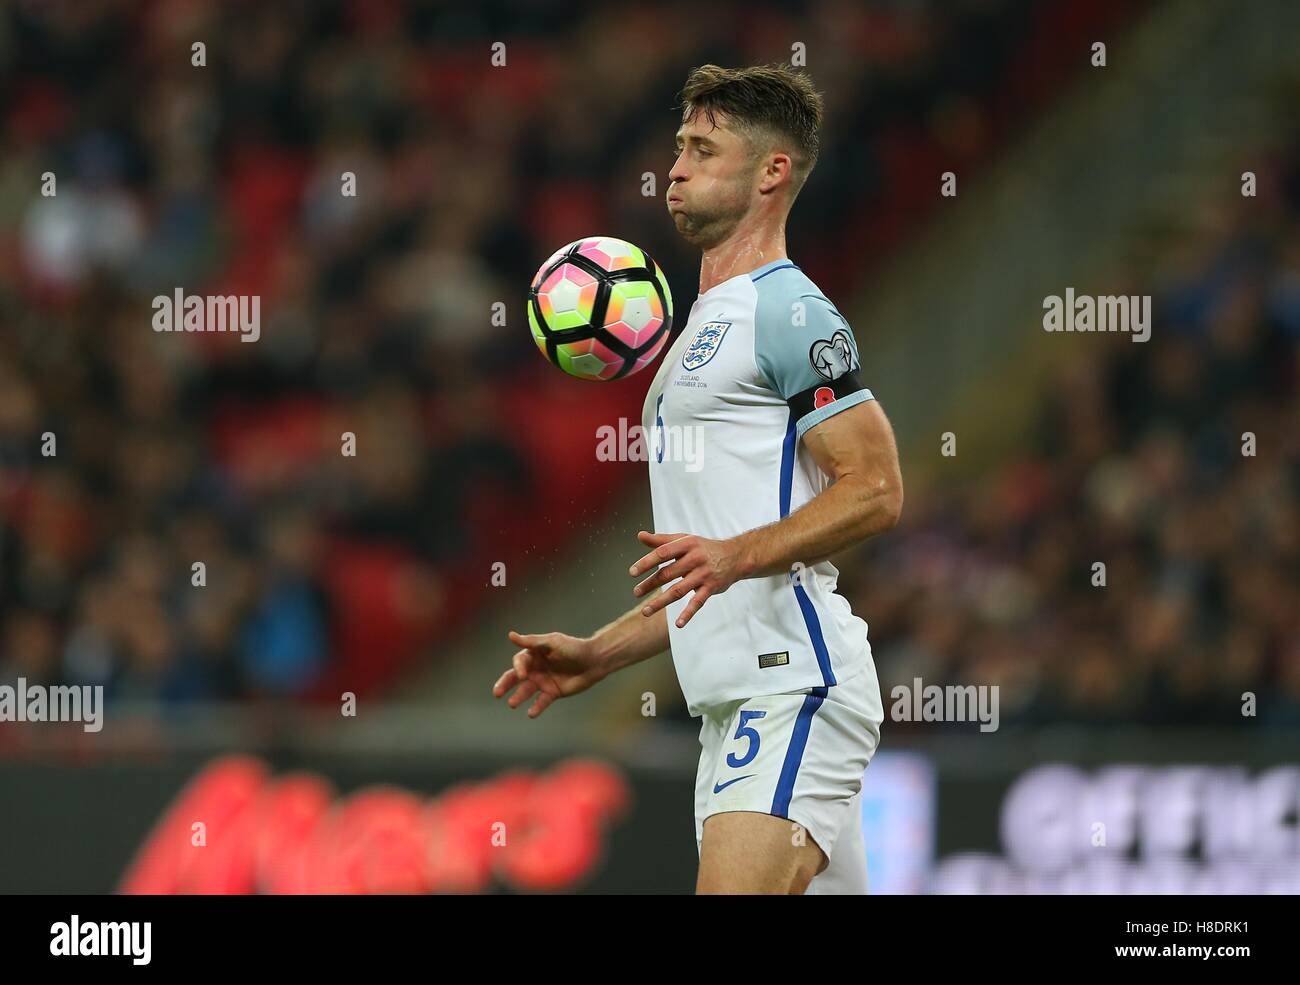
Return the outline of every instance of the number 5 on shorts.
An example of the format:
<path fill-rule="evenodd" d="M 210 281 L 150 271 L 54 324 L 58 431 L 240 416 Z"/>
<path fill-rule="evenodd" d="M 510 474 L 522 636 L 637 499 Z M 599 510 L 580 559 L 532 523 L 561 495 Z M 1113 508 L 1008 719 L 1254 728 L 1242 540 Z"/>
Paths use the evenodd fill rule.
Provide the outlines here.
<path fill-rule="evenodd" d="M 749 740 L 748 747 L 743 757 L 738 759 L 734 753 L 728 753 L 726 760 L 727 765 L 732 768 L 743 767 L 754 759 L 759 751 L 760 739 L 759 733 L 747 724 L 750 720 L 765 717 L 766 711 L 757 711 L 741 710 L 738 727 L 733 738 L 738 739 L 744 738 Z"/>

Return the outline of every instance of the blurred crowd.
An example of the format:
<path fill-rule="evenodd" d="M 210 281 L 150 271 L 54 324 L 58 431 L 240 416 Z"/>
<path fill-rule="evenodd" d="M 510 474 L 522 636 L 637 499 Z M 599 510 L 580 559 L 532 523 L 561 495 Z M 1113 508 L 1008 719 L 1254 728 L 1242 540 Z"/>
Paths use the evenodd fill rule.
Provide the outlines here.
<path fill-rule="evenodd" d="M 908 501 L 900 530 L 865 548 L 840 582 L 859 612 L 867 613 L 884 694 L 899 684 L 999 684 L 1002 722 L 1182 725 L 1300 724 L 1300 136 L 1295 142 L 1266 161 L 1261 196 L 1189 209 L 1189 230 L 1170 237 L 1151 270 L 1132 270 L 1125 294 L 1153 294 L 1153 334 L 1144 344 L 1122 335 L 1067 337 L 1071 355 L 1037 409 L 1034 450 L 1003 461 L 972 484 L 941 483 L 930 498 Z"/>
<path fill-rule="evenodd" d="M 115 700 L 303 696 L 376 688 L 471 618 L 484 597 L 490 559 L 519 564 L 562 544 L 574 502 L 604 502 L 638 471 L 604 472 L 571 437 L 638 406 L 638 383 L 586 389 L 575 398 L 532 349 L 519 303 L 535 265 L 562 243 L 595 232 L 617 233 L 648 248 L 684 289 L 696 273 L 662 213 L 662 187 L 644 196 L 646 172 L 662 177 L 672 160 L 673 100 L 689 66 L 707 61 L 738 64 L 790 58 L 800 44 L 826 97 L 832 138 L 802 201 L 790 244 L 835 292 L 912 225 L 933 191 L 916 181 L 939 156 L 973 165 L 1062 78 L 1064 61 L 1050 56 L 1082 28 L 1118 16 L 1122 3 L 1053 2 L 735 4 L 731 16 L 701 17 L 689 3 L 632 7 L 577 2 L 428 5 L 400 0 L 292 0 L 282 3 L 107 0 L 13 2 L 0 11 L 0 646 L 0 678 L 105 684 Z M 190 294 L 259 296 L 261 338 L 154 333 L 151 300 L 180 288 Z"/>

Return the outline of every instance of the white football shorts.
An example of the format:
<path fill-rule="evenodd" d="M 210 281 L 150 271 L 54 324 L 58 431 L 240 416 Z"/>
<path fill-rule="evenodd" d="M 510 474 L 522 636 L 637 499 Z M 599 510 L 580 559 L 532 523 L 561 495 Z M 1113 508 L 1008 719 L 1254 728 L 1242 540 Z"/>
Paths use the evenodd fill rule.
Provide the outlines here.
<path fill-rule="evenodd" d="M 866 769 L 878 745 L 884 714 L 874 662 L 868 660 L 853 676 L 830 687 L 817 687 L 731 702 L 704 709 L 700 733 L 701 751 L 696 783 L 695 810 L 697 852 L 702 842 L 704 821 L 714 814 L 733 811 L 766 813 L 796 821 L 829 858 L 828 866 L 812 880 L 806 894 L 866 894 L 867 868 L 861 821 L 861 789 Z"/>

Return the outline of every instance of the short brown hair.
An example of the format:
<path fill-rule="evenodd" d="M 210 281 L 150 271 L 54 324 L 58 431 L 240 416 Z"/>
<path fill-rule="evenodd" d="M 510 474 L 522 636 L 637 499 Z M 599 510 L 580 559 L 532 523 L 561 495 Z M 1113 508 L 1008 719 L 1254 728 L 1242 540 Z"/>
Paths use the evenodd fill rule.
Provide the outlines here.
<path fill-rule="evenodd" d="M 793 191 L 796 195 L 816 163 L 820 149 L 820 128 L 823 116 L 823 101 L 809 77 L 781 63 L 731 69 L 709 64 L 693 68 L 679 96 L 683 106 L 683 123 L 703 111 L 710 124 L 716 125 L 715 112 L 720 111 L 752 135 L 756 131 L 788 138 L 792 143 Z"/>

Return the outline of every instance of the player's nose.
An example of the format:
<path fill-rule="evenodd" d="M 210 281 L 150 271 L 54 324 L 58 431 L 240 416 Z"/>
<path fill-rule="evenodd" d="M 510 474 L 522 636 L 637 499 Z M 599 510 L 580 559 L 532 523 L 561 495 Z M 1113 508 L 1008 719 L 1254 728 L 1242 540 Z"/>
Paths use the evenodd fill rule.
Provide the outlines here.
<path fill-rule="evenodd" d="M 686 156 L 683 152 L 676 160 L 668 174 L 669 180 L 674 183 L 687 180 L 689 176 L 686 167 Z"/>

